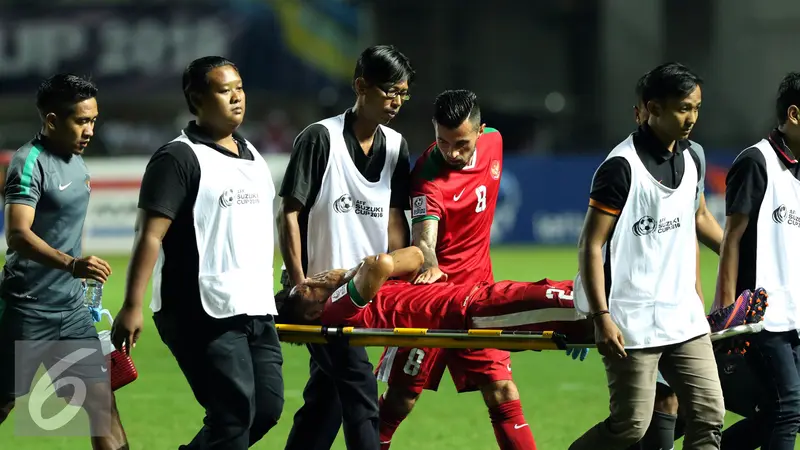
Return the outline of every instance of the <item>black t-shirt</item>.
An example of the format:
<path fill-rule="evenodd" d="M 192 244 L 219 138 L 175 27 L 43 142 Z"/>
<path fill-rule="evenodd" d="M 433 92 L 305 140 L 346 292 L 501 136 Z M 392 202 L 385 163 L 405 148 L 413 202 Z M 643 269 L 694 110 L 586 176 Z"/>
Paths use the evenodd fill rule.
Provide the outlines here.
<path fill-rule="evenodd" d="M 194 152 L 190 146 L 182 142 L 170 142 L 157 150 L 150 159 L 144 174 L 139 195 L 138 207 L 170 218 L 172 223 L 162 241 L 164 256 L 161 287 L 162 307 L 161 312 L 166 314 L 173 313 L 184 314 L 202 311 L 198 282 L 199 257 L 193 220 L 193 209 L 200 183 L 200 165 Z M 193 120 L 183 131 L 192 142 L 206 145 L 229 157 L 253 160 L 254 156 L 247 147 L 244 138 L 237 134 L 233 134 L 238 146 L 239 156 L 212 141 Z"/>
<path fill-rule="evenodd" d="M 675 142 L 677 152 L 669 151 L 655 135 L 648 125 L 644 124 L 633 133 L 633 142 L 638 156 L 649 173 L 664 186 L 673 189 L 677 188 L 681 183 L 685 170 L 684 150 L 688 150 L 694 161 L 698 174 L 698 180 L 702 180 L 705 164 L 691 146 L 688 140 Z M 631 185 L 631 170 L 630 165 L 624 157 L 613 157 L 605 161 L 598 169 L 593 179 L 590 194 L 590 205 L 604 211 L 618 216 L 626 203 Z M 695 189 L 698 194 L 699 188 Z"/>
<path fill-rule="evenodd" d="M 327 166 L 330 150 L 330 135 L 327 128 L 320 124 L 313 124 L 305 129 L 294 141 L 293 149 L 279 193 L 282 198 L 296 198 L 303 206 L 299 219 L 302 244 L 302 261 L 304 272 L 307 268 L 307 252 L 306 240 L 308 229 L 308 214 L 318 195 Z M 365 154 L 351 127 L 356 117 L 352 110 L 348 109 L 345 114 L 344 137 L 347 149 L 357 169 L 369 182 L 378 182 L 386 159 L 386 138 L 380 128 L 376 131 L 370 152 Z M 397 163 L 391 181 L 391 191 L 390 208 L 410 209 L 409 197 L 410 187 L 410 161 L 407 141 L 402 137 Z"/>
<path fill-rule="evenodd" d="M 755 289 L 757 242 L 757 223 L 760 209 L 766 191 L 768 179 L 764 154 L 757 147 L 751 147 L 742 152 L 736 159 L 726 177 L 726 215 L 737 214 L 749 215 L 749 221 L 740 242 L 738 274 L 736 292 L 741 292 L 746 289 Z M 770 134 L 767 139 L 783 164 L 791 171 L 795 178 L 800 179 L 800 165 L 792 152 L 786 144 L 783 134 L 775 128 Z"/>

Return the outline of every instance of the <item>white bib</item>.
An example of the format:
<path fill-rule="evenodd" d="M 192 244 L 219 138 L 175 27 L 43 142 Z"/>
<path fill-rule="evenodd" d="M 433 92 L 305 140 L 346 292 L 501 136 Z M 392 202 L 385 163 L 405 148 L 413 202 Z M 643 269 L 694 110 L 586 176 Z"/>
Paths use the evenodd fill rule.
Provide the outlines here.
<path fill-rule="evenodd" d="M 656 347 L 683 342 L 710 331 L 706 318 L 704 306 L 695 288 L 696 274 L 696 254 L 695 201 L 698 170 L 688 151 L 684 151 L 685 171 L 680 184 L 676 189 L 667 188 L 653 178 L 637 155 L 631 135 L 608 155 L 607 159 L 619 156 L 627 160 L 631 168 L 631 188 L 611 238 L 604 249 L 610 257 L 611 285 L 608 302 L 611 317 L 622 333 L 628 349 Z M 580 313 L 589 314 L 589 306 L 579 273 L 575 281 L 575 305 Z"/>
<path fill-rule="evenodd" d="M 215 318 L 223 318 L 241 314 L 252 315 L 277 314 L 273 291 L 274 220 L 272 207 L 275 189 L 268 166 L 256 149 L 247 141 L 247 146 L 254 157 L 253 161 L 225 156 L 218 151 L 202 144 L 195 144 L 184 133 L 175 140 L 191 146 L 199 162 L 201 174 L 197 196 L 193 209 L 193 218 L 199 257 L 198 282 L 202 305 L 208 315 Z M 154 311 L 160 309 L 160 284 L 161 264 L 157 263 L 154 275 L 154 294 L 151 306 Z M 163 263 L 163 250 L 158 261 Z"/>
<path fill-rule="evenodd" d="M 323 176 L 319 193 L 309 213 L 307 242 L 308 260 L 307 276 L 337 268 L 350 268 L 358 264 L 365 256 L 388 251 L 388 224 L 391 194 L 391 181 L 397 162 L 402 139 L 400 134 L 381 125 L 386 141 L 386 158 L 379 180 L 371 183 L 359 172 L 348 151 L 344 137 L 345 114 L 318 122 L 328 129 L 330 136 L 330 150 L 326 170 Z"/>
<path fill-rule="evenodd" d="M 800 183 L 781 161 L 768 141 L 763 139 L 756 146 L 763 154 L 766 162 L 767 184 L 757 221 L 756 280 L 756 288 L 763 287 L 769 296 L 764 322 L 765 329 L 772 332 L 783 332 L 800 328 L 800 255 L 800 187 Z"/>

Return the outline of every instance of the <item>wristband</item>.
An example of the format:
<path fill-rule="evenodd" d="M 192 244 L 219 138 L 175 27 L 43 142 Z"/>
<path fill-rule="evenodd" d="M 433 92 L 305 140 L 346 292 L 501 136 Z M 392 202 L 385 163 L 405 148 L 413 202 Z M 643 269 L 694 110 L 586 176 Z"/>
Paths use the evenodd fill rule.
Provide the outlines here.
<path fill-rule="evenodd" d="M 605 314 L 609 314 L 611 313 L 607 310 L 600 310 L 590 315 L 591 318 L 594 319 Z"/>
<path fill-rule="evenodd" d="M 74 257 L 70 265 L 70 272 L 72 276 L 75 276 L 75 270 L 77 259 L 75 258 Z"/>

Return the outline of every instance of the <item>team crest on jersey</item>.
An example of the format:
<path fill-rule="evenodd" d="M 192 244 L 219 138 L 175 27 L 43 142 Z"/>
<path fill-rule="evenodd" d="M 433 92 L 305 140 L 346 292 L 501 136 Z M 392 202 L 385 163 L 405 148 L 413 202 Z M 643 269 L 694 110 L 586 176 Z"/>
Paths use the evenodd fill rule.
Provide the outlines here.
<path fill-rule="evenodd" d="M 490 170 L 491 177 L 496 180 L 499 179 L 500 175 L 500 162 L 497 160 L 492 160 Z"/>
<path fill-rule="evenodd" d="M 87 173 L 85 176 L 85 185 L 88 192 L 91 192 L 90 174 Z"/>
<path fill-rule="evenodd" d="M 427 202 L 425 196 L 416 196 L 418 197 L 413 197 L 412 202 L 412 217 L 416 217 L 425 216 L 427 213 Z"/>

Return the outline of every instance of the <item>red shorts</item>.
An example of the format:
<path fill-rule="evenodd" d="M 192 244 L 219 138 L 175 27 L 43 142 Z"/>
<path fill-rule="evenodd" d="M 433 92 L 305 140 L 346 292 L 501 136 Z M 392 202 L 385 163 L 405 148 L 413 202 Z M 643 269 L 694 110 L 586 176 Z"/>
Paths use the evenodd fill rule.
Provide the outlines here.
<path fill-rule="evenodd" d="M 443 376 L 445 367 L 448 367 L 456 389 L 459 393 L 478 390 L 481 385 L 512 379 L 510 352 L 494 349 L 480 349 L 474 350 L 462 349 L 414 348 L 386 347 L 376 370 L 377 380 L 420 394 L 424 389 L 436 391 Z"/>
<path fill-rule="evenodd" d="M 572 281 L 553 281 L 545 279 L 535 283 L 504 281 L 485 286 L 471 296 L 469 309 L 472 322 L 479 320 L 485 325 L 476 327 L 535 330 L 555 330 L 571 335 L 585 335 L 587 322 L 574 320 L 575 315 L 571 298 Z M 474 391 L 484 384 L 512 379 L 510 352 L 494 349 L 480 349 L 476 350 L 456 349 L 404 348 L 389 347 L 384 350 L 376 372 L 378 379 L 387 383 L 419 394 L 423 389 L 437 390 L 446 365 L 449 369 L 458 392 Z"/>

